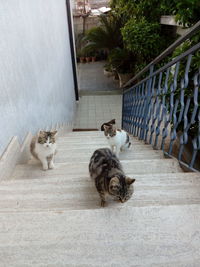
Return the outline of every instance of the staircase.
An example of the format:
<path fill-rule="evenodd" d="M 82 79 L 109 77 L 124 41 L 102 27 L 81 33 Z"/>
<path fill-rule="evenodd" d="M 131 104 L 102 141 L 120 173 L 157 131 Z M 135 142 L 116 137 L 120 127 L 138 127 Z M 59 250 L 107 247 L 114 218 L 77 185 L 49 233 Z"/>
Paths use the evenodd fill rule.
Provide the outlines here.
<path fill-rule="evenodd" d="M 151 146 L 147 145 L 132 137 L 132 146 L 129 150 L 120 154 L 120 159 L 127 175 L 136 178 L 134 196 L 125 204 L 111 202 L 104 208 L 100 208 L 100 200 L 93 183 L 89 178 L 88 169 L 89 159 L 96 148 L 107 147 L 107 143 L 101 131 L 88 132 L 71 132 L 58 139 L 58 153 L 56 157 L 56 169 L 43 172 L 39 164 L 32 161 L 24 165 L 17 165 L 10 180 L 1 182 L 0 187 L 0 260 L 0 266 L 111 266 L 125 267 L 130 266 L 162 266 L 179 267 L 200 266 L 200 173 L 184 173 L 176 160 L 164 158 L 161 151 L 153 150 Z"/>

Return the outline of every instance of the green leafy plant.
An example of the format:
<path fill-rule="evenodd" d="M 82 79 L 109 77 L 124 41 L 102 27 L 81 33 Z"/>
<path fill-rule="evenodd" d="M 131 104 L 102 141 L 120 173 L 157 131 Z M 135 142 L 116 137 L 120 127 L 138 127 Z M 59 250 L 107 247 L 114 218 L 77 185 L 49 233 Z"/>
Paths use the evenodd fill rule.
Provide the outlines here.
<path fill-rule="evenodd" d="M 150 60 L 157 54 L 159 53 L 159 47 L 161 43 L 160 37 L 159 35 L 160 29 L 160 25 L 157 23 L 150 23 L 145 20 L 145 18 L 143 18 L 138 22 L 137 23 L 136 19 L 130 19 L 126 24 L 121 30 L 122 31 L 123 39 L 127 48 L 131 51 L 136 54 L 143 59 Z"/>
<path fill-rule="evenodd" d="M 121 26 L 120 21 L 115 15 L 111 13 L 110 15 L 101 15 L 100 18 L 101 26 L 92 28 L 92 29 L 88 31 L 83 39 L 83 40 L 87 42 L 85 46 L 85 48 L 98 50 L 103 49 L 107 50 L 108 52 L 113 49 L 113 48 L 122 46 L 122 38 L 121 34 L 120 29 Z"/>
<path fill-rule="evenodd" d="M 192 98 L 194 93 L 194 81 L 193 79 L 195 74 L 197 74 L 200 70 L 200 51 L 196 51 L 193 55 L 188 76 L 189 82 L 187 88 L 184 89 L 184 102 L 186 105 L 187 98 L 190 97 Z M 196 34 L 191 40 L 187 40 L 182 44 L 176 48 L 171 57 L 171 59 L 175 58 L 180 55 L 199 42 L 200 42 L 200 34 Z M 185 70 L 187 62 L 187 58 L 184 58 L 180 63 L 179 70 L 177 78 L 177 87 L 174 94 L 175 99 L 179 99 L 180 98 L 181 88 L 181 80 L 184 78 Z M 199 127 L 197 121 L 198 123 L 197 114 L 196 117 L 196 122 L 192 125 L 191 126 L 188 132 L 191 137 L 193 137 L 197 134 L 198 128 Z M 190 119 L 192 115 L 192 113 L 194 109 L 193 101 L 192 101 L 189 107 L 188 114 L 188 118 Z M 169 88 L 171 87 L 170 86 L 173 82 L 173 75 L 172 71 L 169 78 L 168 87 Z M 183 129 L 184 125 L 182 121 L 178 126 L 177 130 L 179 131 L 183 131 Z M 166 95 L 166 98 L 169 103 L 170 99 L 170 91 L 169 89 Z M 177 111 L 177 118 L 179 114 L 181 109 L 181 105 L 179 103 Z M 173 126 L 174 122 L 172 121 L 171 123 L 173 128 Z M 199 104 L 199 109 L 200 107 L 200 102 Z"/>
<path fill-rule="evenodd" d="M 117 70 L 120 73 L 133 73 L 134 69 L 135 61 L 134 54 L 130 52 L 126 49 L 120 48 L 114 48 L 110 53 L 108 57 L 108 62 L 112 65 L 113 69 Z"/>
<path fill-rule="evenodd" d="M 171 10 L 173 6 L 172 4 L 167 5 L 167 0 L 133 0 L 114 0 L 111 2 L 111 6 L 116 14 L 121 20 L 122 28 L 121 26 L 121 31 L 123 39 L 123 46 L 133 53 L 135 56 L 135 72 L 140 71 L 144 67 L 157 56 L 165 49 L 174 41 L 176 37 L 169 36 L 163 29 L 159 23 L 160 17 L 164 12 L 167 8 Z"/>
<path fill-rule="evenodd" d="M 113 70 L 113 68 L 111 64 L 111 63 L 106 63 L 104 66 L 104 70 L 110 72 L 114 71 Z"/>
<path fill-rule="evenodd" d="M 200 20 L 200 1 L 198 0 L 177 0 L 175 1 L 174 12 L 176 16 L 176 20 L 183 24 L 184 25 L 191 26 Z"/>

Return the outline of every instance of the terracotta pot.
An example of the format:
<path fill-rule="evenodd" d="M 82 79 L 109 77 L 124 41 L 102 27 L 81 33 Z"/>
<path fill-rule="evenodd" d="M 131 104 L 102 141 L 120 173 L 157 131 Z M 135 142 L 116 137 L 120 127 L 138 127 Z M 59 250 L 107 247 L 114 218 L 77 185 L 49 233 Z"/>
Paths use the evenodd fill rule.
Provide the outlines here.
<path fill-rule="evenodd" d="M 119 79 L 120 83 L 120 88 L 122 88 L 133 76 L 133 74 L 131 73 L 127 73 L 123 74 L 118 72 Z"/>
<path fill-rule="evenodd" d="M 113 76 L 113 72 L 109 71 L 108 71 L 104 69 L 104 75 L 108 77 L 109 77 Z"/>
<path fill-rule="evenodd" d="M 90 57 L 87 57 L 85 58 L 87 63 L 91 62 L 90 61 Z"/>
<path fill-rule="evenodd" d="M 85 58 L 84 57 L 80 57 L 80 63 L 84 63 L 85 62 Z"/>
<path fill-rule="evenodd" d="M 119 76 L 116 70 L 114 70 L 113 74 L 114 72 L 113 80 L 116 81 L 114 80 L 119 80 Z"/>

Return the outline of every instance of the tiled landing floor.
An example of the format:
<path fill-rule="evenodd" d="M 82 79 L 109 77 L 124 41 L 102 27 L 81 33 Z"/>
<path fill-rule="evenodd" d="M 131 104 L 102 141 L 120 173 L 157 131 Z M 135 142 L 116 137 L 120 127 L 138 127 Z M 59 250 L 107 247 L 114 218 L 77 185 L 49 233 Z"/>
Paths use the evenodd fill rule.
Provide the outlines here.
<path fill-rule="evenodd" d="M 79 63 L 78 66 L 78 78 L 79 88 L 82 92 L 82 90 L 101 91 L 109 91 L 119 89 L 119 81 L 113 80 L 113 77 L 109 77 L 105 76 L 103 72 L 103 68 L 106 62 L 104 61 L 96 61 L 98 62 L 83 63 Z"/>
<path fill-rule="evenodd" d="M 100 127 L 103 123 L 115 118 L 116 119 L 117 127 L 121 129 L 121 122 L 122 100 L 122 95 L 92 95 L 88 96 L 82 96 L 77 104 L 77 112 L 75 118 L 74 130 L 79 128 L 84 129 L 95 128 L 100 129 Z"/>

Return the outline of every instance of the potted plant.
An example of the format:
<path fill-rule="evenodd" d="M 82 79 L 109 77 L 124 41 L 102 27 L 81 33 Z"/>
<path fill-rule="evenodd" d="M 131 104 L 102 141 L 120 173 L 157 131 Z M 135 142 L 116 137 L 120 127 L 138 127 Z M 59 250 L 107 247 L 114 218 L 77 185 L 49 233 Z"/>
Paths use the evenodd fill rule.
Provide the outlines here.
<path fill-rule="evenodd" d="M 104 75 L 108 77 L 110 77 L 114 75 L 113 71 L 112 66 L 110 63 L 108 63 L 104 65 L 104 69 L 103 72 L 104 70 Z"/>
<path fill-rule="evenodd" d="M 91 60 L 92 59 L 88 56 L 85 57 L 87 63 L 89 63 Z"/>
<path fill-rule="evenodd" d="M 119 78 L 120 84 L 120 88 L 123 87 L 126 82 L 131 79 L 133 75 L 134 65 L 134 55 L 130 52 L 124 48 L 114 48 L 110 53 L 108 57 L 109 62 L 114 70 L 115 70 L 115 74 L 116 76 L 116 72 Z"/>
<path fill-rule="evenodd" d="M 85 63 L 85 57 L 81 56 L 83 57 L 80 57 L 80 63 Z"/>
<path fill-rule="evenodd" d="M 86 47 L 85 46 L 82 50 L 82 54 L 84 55 L 85 59 L 85 60 L 88 64 L 92 59 L 91 54 L 92 56 L 90 49 L 89 49 Z"/>
<path fill-rule="evenodd" d="M 99 16 L 100 26 L 91 28 L 89 31 L 87 31 L 83 39 L 82 38 L 82 42 L 86 42 L 85 48 L 87 48 L 93 51 L 95 50 L 96 51 L 105 50 L 107 53 L 114 48 L 120 46 L 122 46 L 122 35 L 120 30 L 121 26 L 121 18 L 119 18 L 115 13 L 111 13 L 108 15 L 103 15 Z"/>
<path fill-rule="evenodd" d="M 96 60 L 96 53 L 92 54 L 92 55 L 91 59 L 92 57 L 92 62 L 95 62 Z"/>
<path fill-rule="evenodd" d="M 78 57 L 80 63 L 84 63 L 85 62 L 85 58 L 83 52 L 82 51 L 78 51 L 77 53 L 77 57 Z"/>

